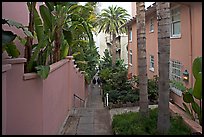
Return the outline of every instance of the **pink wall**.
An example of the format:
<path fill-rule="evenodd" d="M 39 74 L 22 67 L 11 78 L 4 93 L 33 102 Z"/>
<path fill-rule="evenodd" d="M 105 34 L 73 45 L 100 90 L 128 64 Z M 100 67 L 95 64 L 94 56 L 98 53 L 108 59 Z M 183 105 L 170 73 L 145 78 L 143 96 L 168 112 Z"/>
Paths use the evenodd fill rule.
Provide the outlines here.
<path fill-rule="evenodd" d="M 68 63 L 67 65 L 68 60 L 62 60 L 61 62 L 57 62 L 59 63 L 64 62 L 62 66 L 60 67 L 59 68 L 59 64 L 53 63 L 55 64 L 50 65 L 54 68 L 58 67 L 56 68 L 58 69 L 50 73 L 47 79 L 43 80 L 43 126 L 43 134 L 45 135 L 52 134 L 56 134 L 68 113 L 68 112 L 71 108 L 70 109 L 67 102 L 68 98 L 68 83 L 67 85 L 68 79 Z"/>
<path fill-rule="evenodd" d="M 29 12 L 27 6 L 27 2 L 2 2 L 2 18 L 13 20 L 22 24 L 25 26 L 28 26 L 29 22 Z M 4 30 L 11 31 L 16 34 L 22 38 L 26 37 L 25 36 L 25 35 L 22 30 L 23 29 L 18 29 L 15 27 L 10 27 L 7 25 L 2 25 L 2 27 Z M 17 38 L 14 40 L 16 45 L 20 52 L 20 56 L 18 57 L 24 57 L 24 46 L 20 44 L 19 40 Z M 36 7 L 36 8 L 39 12 L 39 8 L 40 4 L 41 3 L 37 2 Z M 7 56 L 3 56 L 4 59 Z"/>
<path fill-rule="evenodd" d="M 6 101 L 7 101 L 6 99 L 7 95 L 6 90 L 7 92 L 7 71 L 8 71 L 11 69 L 11 65 L 9 64 L 5 64 L 7 65 L 2 65 L 2 135 L 5 135 L 6 133 L 6 129 L 7 123 L 6 125 L 7 120 L 6 122 L 7 116 L 7 112 L 6 114 L 7 110 L 7 105 Z"/>
<path fill-rule="evenodd" d="M 69 57 L 51 65 L 50 68 L 51 68 L 50 73 L 47 79 L 43 80 L 36 75 L 36 73 L 28 73 L 24 74 L 24 62 L 27 61 L 23 58 L 11 59 L 3 60 L 3 64 L 12 64 L 12 68 L 7 74 L 7 82 L 4 78 L 4 83 L 6 82 L 10 84 L 2 88 L 6 90 L 6 96 L 4 93 L 3 99 L 6 105 L 4 103 L 4 113 L 3 122 L 4 128 L 4 134 L 10 135 L 11 134 L 41 134 L 45 135 L 52 134 L 57 134 L 65 119 L 69 112 L 73 107 L 73 93 L 75 93 L 84 100 L 86 99 L 85 94 L 86 94 L 84 82 L 84 77 L 78 70 L 71 59 L 73 57 Z"/>
<path fill-rule="evenodd" d="M 201 49 L 202 41 L 202 12 L 202 7 L 201 3 L 188 3 L 188 5 L 181 4 L 180 9 L 181 7 L 181 16 L 180 14 L 181 22 L 181 37 L 179 38 L 171 38 L 170 41 L 170 59 L 173 60 L 177 60 L 181 62 L 182 64 L 181 73 L 182 73 L 187 69 L 189 73 L 190 78 L 188 83 L 184 83 L 188 88 L 193 86 L 194 80 L 192 73 L 192 64 L 194 59 L 199 56 L 202 56 L 202 47 Z M 146 43 L 147 51 L 146 49 L 147 57 L 147 73 L 149 78 L 150 78 L 154 77 L 152 76 L 158 74 L 158 39 L 157 41 L 158 35 L 158 30 L 156 17 L 156 13 L 153 9 L 153 13 L 149 13 L 146 17 Z M 136 38 L 137 40 L 136 31 L 136 26 L 134 22 L 132 24 L 133 30 L 132 28 L 133 34 L 132 32 L 133 41 L 128 43 L 129 49 L 134 48 L 136 49 L 137 45 Z M 129 66 L 128 71 L 128 72 L 132 72 L 133 74 L 137 74 L 137 62 L 135 58 L 134 60 L 135 56 L 137 59 L 137 51 L 133 49 L 133 66 Z M 153 72 L 149 70 L 150 60 L 150 55 L 154 55 L 154 61 L 155 67 Z M 154 32 L 152 33 L 149 32 L 149 22 L 151 17 L 154 17 Z M 135 6 L 135 2 L 132 2 L 132 11 L 134 14 Z M 191 16 L 192 26 L 190 20 L 190 15 L 189 8 L 191 11 Z M 192 37 L 192 43 L 191 40 L 191 35 Z"/>
<path fill-rule="evenodd" d="M 132 42 L 128 42 L 128 73 L 132 73 L 132 75 L 138 75 L 138 71 L 137 66 L 138 68 L 137 63 L 138 65 L 137 60 L 137 41 L 136 36 L 137 38 L 137 32 L 136 23 L 133 23 L 132 28 Z M 129 60 L 130 53 L 129 55 L 130 51 L 131 49 L 132 51 L 132 65 L 130 65 L 130 58 Z"/>
<path fill-rule="evenodd" d="M 170 47 L 170 57 L 171 59 L 180 61 L 182 64 L 181 72 L 183 73 L 185 70 L 186 68 L 190 74 L 191 66 L 192 66 L 191 62 L 191 55 L 190 55 L 192 51 L 191 52 L 190 45 L 191 47 L 190 34 L 191 34 L 190 29 L 190 20 L 189 16 L 188 7 L 184 6 L 181 6 L 181 12 L 180 16 L 181 20 L 181 38 L 175 39 L 172 38 L 170 42 L 171 46 Z M 191 78 L 189 82 L 190 83 L 186 83 L 186 86 L 189 87 L 191 82 Z"/>
<path fill-rule="evenodd" d="M 42 92 L 43 94 L 41 81 L 39 78 L 35 81 L 31 80 L 23 81 L 24 67 L 23 63 L 27 60 L 23 58 L 16 58 L 18 59 L 13 59 L 2 63 L 7 63 L 12 64 L 12 68 L 8 74 L 7 75 L 7 80 L 9 84 L 8 86 L 7 84 L 7 98 L 6 96 L 7 102 L 7 113 L 6 111 L 7 119 L 6 133 L 7 135 L 14 134 L 41 134 L 42 132 Z"/>
<path fill-rule="evenodd" d="M 146 16 L 146 49 L 147 65 L 147 72 L 148 78 L 152 79 L 154 75 L 158 75 L 158 62 L 157 64 L 158 60 L 158 39 L 157 41 L 158 33 L 158 27 L 156 17 L 156 13 L 151 13 L 150 15 Z M 148 68 L 150 68 L 150 55 L 154 56 L 154 71 L 152 71 Z M 153 16 L 154 20 L 153 22 L 154 24 L 154 31 L 152 32 L 150 32 L 150 20 Z"/>
<path fill-rule="evenodd" d="M 28 21 L 29 13 L 27 7 L 26 2 L 2 2 L 2 18 L 9 19 L 16 21 L 26 26 L 28 26 Z M 25 38 L 25 36 L 22 30 L 20 29 L 18 29 L 14 27 L 10 27 L 7 25 L 2 25 L 3 29 L 6 30 L 11 31 L 17 34 L 23 38 L 24 36 Z M 17 40 L 15 40 L 18 48 L 19 49 L 21 54 L 20 53 L 20 57 L 24 57 L 24 46 L 20 45 L 19 41 Z"/>
<path fill-rule="evenodd" d="M 192 3 L 191 10 L 192 26 L 192 59 L 193 61 L 196 57 L 201 56 L 202 56 L 202 17 L 201 19 L 202 15 L 202 4 L 198 2 L 193 4 Z M 194 76 L 192 79 L 192 80 L 194 84 Z"/>
<path fill-rule="evenodd" d="M 170 59 L 172 60 L 176 60 L 180 61 L 182 65 L 181 72 L 182 73 L 187 69 L 189 73 L 190 78 L 188 83 L 186 83 L 182 82 L 189 88 L 189 87 L 193 87 L 194 81 L 194 79 L 192 73 L 192 64 L 194 59 L 199 56 L 202 56 L 202 46 L 201 48 L 202 42 L 202 3 L 198 2 L 186 3 L 182 2 L 184 3 L 177 3 L 171 4 L 173 8 L 175 4 L 177 6 L 180 4 L 181 14 L 180 13 L 181 25 L 181 37 L 179 38 L 171 38 L 170 41 Z M 146 43 L 147 51 L 146 49 L 147 55 L 147 68 L 148 78 L 152 78 L 154 74 L 158 74 L 158 38 L 158 30 L 156 17 L 156 13 L 153 9 L 146 17 Z M 149 69 L 150 59 L 149 55 L 154 55 L 155 70 L 153 74 L 152 72 Z M 173 93 L 170 93 L 170 95 L 178 105 L 182 107 L 182 102 L 183 102 L 181 98 Z M 133 41 L 128 43 L 129 48 L 133 48 L 133 44 L 136 48 L 137 46 L 136 38 L 137 39 L 136 33 L 132 33 Z M 151 17 L 154 17 L 154 32 L 152 33 L 149 32 L 149 22 Z M 137 73 L 137 62 L 133 61 L 133 66 L 128 68 L 128 72 L 135 71 L 132 73 Z M 137 31 L 136 30 L 135 23 L 132 23 L 132 25 L 135 30 L 133 29 L 133 32 Z M 137 51 L 133 51 L 133 56 L 137 55 Z M 131 68 L 135 68 L 133 69 L 131 71 Z M 133 2 L 134 4 L 135 6 L 135 2 Z M 135 10 L 135 8 L 132 9 Z"/>

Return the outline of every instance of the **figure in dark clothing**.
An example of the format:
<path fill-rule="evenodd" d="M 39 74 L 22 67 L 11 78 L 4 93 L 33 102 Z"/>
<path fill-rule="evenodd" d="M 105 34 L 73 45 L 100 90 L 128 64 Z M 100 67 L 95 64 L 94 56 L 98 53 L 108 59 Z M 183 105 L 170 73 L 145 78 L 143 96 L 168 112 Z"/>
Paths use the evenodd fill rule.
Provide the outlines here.
<path fill-rule="evenodd" d="M 95 76 L 92 81 L 93 85 L 94 87 L 96 83 L 97 82 L 95 78 Z"/>
<path fill-rule="evenodd" d="M 99 77 L 98 76 L 97 82 L 100 88 L 101 81 Z"/>

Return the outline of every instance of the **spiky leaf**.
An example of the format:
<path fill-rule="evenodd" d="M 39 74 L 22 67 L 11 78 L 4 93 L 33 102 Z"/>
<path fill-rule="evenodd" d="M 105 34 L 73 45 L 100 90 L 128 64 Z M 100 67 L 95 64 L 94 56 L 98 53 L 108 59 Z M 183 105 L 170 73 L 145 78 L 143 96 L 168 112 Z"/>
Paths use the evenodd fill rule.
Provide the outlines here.
<path fill-rule="evenodd" d="M 193 62 L 193 69 L 192 67 L 193 74 L 195 78 L 196 80 L 199 74 L 199 72 L 202 72 L 202 57 L 197 57 Z"/>
<path fill-rule="evenodd" d="M 188 92 L 185 92 L 183 95 L 183 99 L 186 103 L 190 103 L 194 102 L 193 96 Z"/>
<path fill-rule="evenodd" d="M 197 78 L 194 85 L 193 94 L 194 97 L 200 100 L 201 98 L 202 100 L 202 72 L 199 72 L 197 76 Z"/>
<path fill-rule="evenodd" d="M 195 102 L 193 102 L 192 105 L 192 107 L 195 113 L 196 112 L 198 115 L 200 113 L 200 109 L 199 105 Z"/>
<path fill-rule="evenodd" d="M 184 107 L 187 114 L 193 119 L 194 119 L 193 115 L 190 111 L 188 107 L 187 107 L 185 103 L 182 103 Z"/>

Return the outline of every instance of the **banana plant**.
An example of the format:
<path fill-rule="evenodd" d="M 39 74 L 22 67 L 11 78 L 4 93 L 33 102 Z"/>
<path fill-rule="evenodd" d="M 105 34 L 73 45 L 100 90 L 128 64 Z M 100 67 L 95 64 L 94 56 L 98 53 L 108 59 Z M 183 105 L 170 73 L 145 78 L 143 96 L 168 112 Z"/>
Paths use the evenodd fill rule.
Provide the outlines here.
<path fill-rule="evenodd" d="M 6 31 L 2 29 L 2 54 L 5 50 L 8 54 L 8 55 L 14 58 L 15 56 L 15 58 L 19 56 L 20 54 L 20 53 L 15 44 L 14 41 L 16 38 L 18 36 L 11 31 Z M 18 29 L 22 29 L 25 35 L 32 37 L 33 37 L 30 31 L 26 30 L 28 29 L 20 23 L 13 20 L 7 19 L 2 19 L 2 24 L 7 24 L 7 25 L 16 27 Z"/>
<path fill-rule="evenodd" d="M 49 33 L 47 27 L 48 29 L 48 23 L 44 20 L 42 20 L 38 12 L 35 7 L 32 10 L 34 18 L 33 17 L 34 25 L 34 30 L 36 34 L 38 42 L 37 44 L 33 44 L 32 47 L 32 54 L 30 59 L 28 62 L 27 67 L 30 73 L 32 71 L 37 71 L 37 73 L 41 78 L 46 79 L 48 76 L 50 69 L 49 65 L 50 65 L 48 61 L 49 53 L 50 55 L 52 44 L 51 46 L 52 41 L 50 41 Z M 42 18 L 45 19 L 45 18 L 41 13 Z M 52 18 L 52 16 L 49 17 Z"/>
<path fill-rule="evenodd" d="M 201 105 L 202 99 L 202 57 L 197 57 L 193 62 L 193 68 L 192 66 L 193 75 L 195 79 L 195 81 L 193 89 L 189 89 L 184 92 L 183 95 L 183 99 L 185 103 L 183 103 L 185 110 L 190 117 L 194 120 L 196 119 L 196 115 L 197 115 L 199 120 L 199 123 L 202 127 L 202 107 L 201 109 L 202 103 Z M 195 102 L 194 98 L 198 99 L 200 103 L 199 105 Z M 188 103 L 189 107 L 187 105 Z"/>

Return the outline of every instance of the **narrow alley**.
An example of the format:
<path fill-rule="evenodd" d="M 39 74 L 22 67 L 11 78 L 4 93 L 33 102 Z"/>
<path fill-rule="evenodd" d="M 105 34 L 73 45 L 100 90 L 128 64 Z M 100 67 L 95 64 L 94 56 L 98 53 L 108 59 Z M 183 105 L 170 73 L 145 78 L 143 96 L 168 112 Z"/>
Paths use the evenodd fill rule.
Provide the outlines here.
<path fill-rule="evenodd" d="M 95 87 L 92 87 L 92 90 L 88 97 L 88 99 L 87 103 L 85 107 L 77 108 L 75 110 L 71 116 L 69 116 L 65 126 L 62 134 L 67 135 L 111 135 L 112 133 L 111 122 L 110 113 L 108 109 L 104 107 L 102 100 L 102 95 L 100 95 L 100 93 L 98 85 L 95 85 Z"/>

